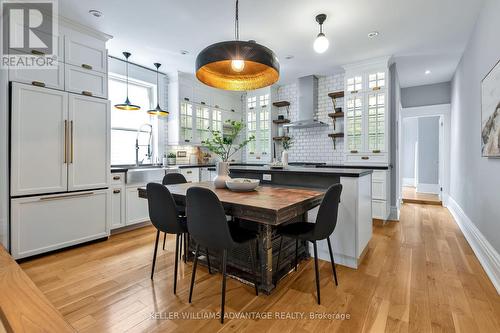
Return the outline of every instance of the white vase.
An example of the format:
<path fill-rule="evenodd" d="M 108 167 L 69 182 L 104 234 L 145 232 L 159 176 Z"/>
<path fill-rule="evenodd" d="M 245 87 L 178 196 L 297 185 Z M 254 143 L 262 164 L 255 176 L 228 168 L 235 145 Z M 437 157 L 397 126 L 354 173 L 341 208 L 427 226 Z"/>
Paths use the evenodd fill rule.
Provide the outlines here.
<path fill-rule="evenodd" d="M 284 167 L 288 166 L 288 152 L 287 150 L 283 150 L 281 160 L 282 164 Z"/>
<path fill-rule="evenodd" d="M 225 188 L 226 186 L 226 180 L 232 179 L 229 176 L 229 163 L 227 162 L 217 162 L 216 166 L 217 176 L 215 177 L 214 182 L 215 188 Z"/>

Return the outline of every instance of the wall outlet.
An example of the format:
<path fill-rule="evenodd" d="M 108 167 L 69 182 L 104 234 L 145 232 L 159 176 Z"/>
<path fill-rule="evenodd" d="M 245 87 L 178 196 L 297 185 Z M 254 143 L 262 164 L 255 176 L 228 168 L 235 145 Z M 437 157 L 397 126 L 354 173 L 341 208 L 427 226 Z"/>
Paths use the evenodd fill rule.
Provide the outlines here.
<path fill-rule="evenodd" d="M 263 180 L 266 181 L 272 181 L 272 175 L 270 174 L 263 174 Z"/>

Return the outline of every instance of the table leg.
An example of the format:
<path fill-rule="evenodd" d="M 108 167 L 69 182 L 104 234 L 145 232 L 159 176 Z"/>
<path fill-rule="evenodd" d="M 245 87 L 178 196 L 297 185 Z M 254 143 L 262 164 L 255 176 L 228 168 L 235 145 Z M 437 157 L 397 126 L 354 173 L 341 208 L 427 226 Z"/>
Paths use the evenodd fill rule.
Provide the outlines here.
<path fill-rule="evenodd" d="M 259 234 L 260 258 L 259 262 L 261 274 L 261 280 L 260 289 L 264 291 L 266 294 L 270 294 L 274 288 L 273 279 L 273 266 L 272 261 L 273 257 L 272 244 L 272 226 L 268 225 L 260 224 L 259 227 Z"/>

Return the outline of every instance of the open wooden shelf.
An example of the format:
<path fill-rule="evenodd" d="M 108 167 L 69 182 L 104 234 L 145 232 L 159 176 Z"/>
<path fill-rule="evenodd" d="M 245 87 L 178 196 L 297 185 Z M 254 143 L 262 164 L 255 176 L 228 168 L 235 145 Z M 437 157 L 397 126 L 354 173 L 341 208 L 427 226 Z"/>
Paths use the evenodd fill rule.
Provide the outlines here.
<path fill-rule="evenodd" d="M 344 97 L 344 91 L 336 91 L 338 92 L 334 92 L 328 93 L 328 96 L 333 99 L 342 98 Z"/>
<path fill-rule="evenodd" d="M 290 106 L 290 102 L 286 101 L 277 101 L 279 102 L 275 102 L 274 101 L 273 106 L 278 107 L 283 107 Z"/>
<path fill-rule="evenodd" d="M 290 123 L 290 120 L 288 119 L 274 119 L 273 122 L 275 124 L 281 124 Z"/>
<path fill-rule="evenodd" d="M 278 141 L 284 140 L 288 140 L 291 138 L 287 136 L 281 136 L 279 137 L 273 137 L 273 140 Z"/>
<path fill-rule="evenodd" d="M 345 116 L 344 112 L 336 112 L 334 113 L 329 113 L 328 116 L 332 118 L 341 118 Z"/>
<path fill-rule="evenodd" d="M 344 133 L 332 133 L 327 135 L 331 138 L 342 138 L 344 137 Z"/>

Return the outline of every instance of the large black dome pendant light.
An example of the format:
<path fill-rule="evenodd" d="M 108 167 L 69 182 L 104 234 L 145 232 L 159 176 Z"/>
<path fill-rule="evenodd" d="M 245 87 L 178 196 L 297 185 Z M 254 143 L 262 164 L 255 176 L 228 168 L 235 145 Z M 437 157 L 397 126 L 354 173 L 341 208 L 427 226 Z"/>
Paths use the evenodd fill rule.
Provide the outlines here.
<path fill-rule="evenodd" d="M 159 82 L 158 78 L 159 72 L 159 67 L 162 65 L 159 63 L 154 63 L 154 66 L 156 67 L 156 71 L 157 91 L 157 105 L 155 109 L 151 109 L 147 111 L 147 113 L 154 116 L 158 116 L 163 117 L 168 115 L 169 113 L 168 111 L 161 109 L 160 105 L 159 104 Z"/>
<path fill-rule="evenodd" d="M 128 66 L 129 64 L 128 59 L 131 55 L 131 53 L 127 52 L 123 52 L 124 57 L 125 55 L 126 61 L 126 99 L 124 103 L 118 104 L 115 105 L 115 108 L 122 110 L 126 110 L 131 111 L 140 110 L 140 106 L 134 105 L 130 103 L 128 93 L 128 83 L 129 85 L 128 76 Z"/>
<path fill-rule="evenodd" d="M 279 62 L 273 51 L 268 48 L 253 41 L 244 42 L 239 40 L 239 24 L 238 9 L 239 5 L 238 0 L 236 0 L 235 25 L 235 40 L 216 43 L 207 47 L 198 54 L 196 61 L 196 75 L 198 79 L 205 84 L 213 87 L 228 90 L 240 91 L 253 90 L 271 85 L 279 79 Z"/>

